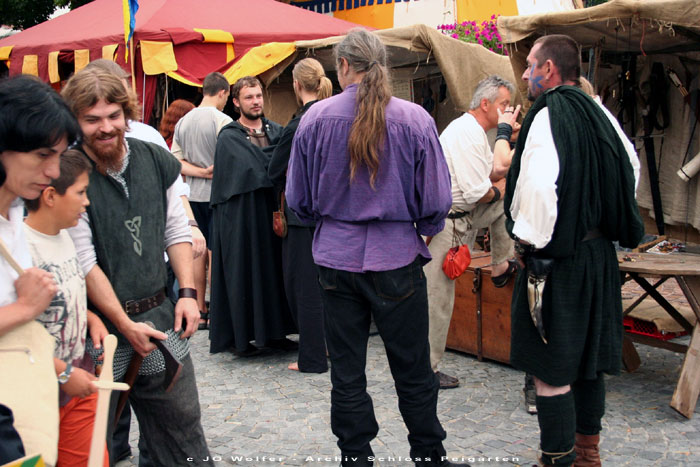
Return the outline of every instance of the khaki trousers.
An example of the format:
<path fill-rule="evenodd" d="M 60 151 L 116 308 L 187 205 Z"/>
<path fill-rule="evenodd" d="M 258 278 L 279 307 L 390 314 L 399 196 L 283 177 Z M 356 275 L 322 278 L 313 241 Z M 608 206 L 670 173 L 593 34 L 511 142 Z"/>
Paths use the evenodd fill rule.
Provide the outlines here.
<path fill-rule="evenodd" d="M 454 220 L 446 219 L 445 229 L 433 237 L 429 245 L 429 250 L 433 259 L 423 267 L 426 275 L 429 307 L 429 332 L 430 358 L 433 371 L 437 371 L 438 364 L 444 354 L 447 336 L 454 305 L 455 289 L 455 282 L 447 277 L 442 270 L 443 261 L 448 251 L 453 246 L 453 235 L 455 230 L 458 241 L 466 245 L 473 251 L 473 246 L 479 229 L 489 227 L 490 233 L 492 264 L 498 264 L 505 261 L 513 255 L 513 242 L 505 228 L 505 214 L 502 200 L 493 204 L 480 204 L 471 211 L 464 217 Z"/>

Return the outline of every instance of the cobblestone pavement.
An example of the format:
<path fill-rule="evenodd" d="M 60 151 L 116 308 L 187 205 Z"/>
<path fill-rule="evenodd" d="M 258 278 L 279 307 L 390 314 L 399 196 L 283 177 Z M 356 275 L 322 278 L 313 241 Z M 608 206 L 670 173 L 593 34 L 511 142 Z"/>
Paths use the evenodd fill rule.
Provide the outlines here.
<path fill-rule="evenodd" d="M 287 369 L 287 364 L 295 360 L 295 352 L 272 352 L 243 360 L 229 353 L 209 354 L 207 331 L 202 331 L 192 338 L 192 353 L 196 370 L 204 429 L 212 455 L 220 465 L 270 466 L 283 465 L 339 465 L 333 458 L 339 453 L 329 424 L 330 396 L 329 374 L 301 374 Z M 522 391 L 523 375 L 508 366 L 488 361 L 482 362 L 468 355 L 447 351 L 441 365 L 441 371 L 460 377 L 461 384 L 457 389 L 439 391 L 439 419 L 448 433 L 445 445 L 449 455 L 474 465 L 532 465 L 536 463 L 538 436 L 537 418 L 525 412 Z M 643 364 L 636 372 L 607 378 L 607 409 L 603 424 L 601 456 L 606 466 L 674 466 L 679 465 L 700 466 L 700 414 L 689 421 L 669 407 L 684 355 L 636 344 Z M 367 366 L 368 390 L 373 399 L 380 431 L 372 446 L 381 466 L 409 466 L 407 432 L 398 412 L 396 395 L 380 336 L 370 337 Z M 132 446 L 135 456 L 119 466 L 138 465 L 137 425 L 132 425 Z M 678 340 L 687 343 L 687 337 Z"/>

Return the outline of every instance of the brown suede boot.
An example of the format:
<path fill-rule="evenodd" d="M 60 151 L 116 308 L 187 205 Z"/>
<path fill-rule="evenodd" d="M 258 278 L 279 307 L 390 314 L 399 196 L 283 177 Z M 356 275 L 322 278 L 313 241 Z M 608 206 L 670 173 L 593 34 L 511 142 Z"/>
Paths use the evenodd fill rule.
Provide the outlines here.
<path fill-rule="evenodd" d="M 601 467 L 601 462 L 599 454 L 599 435 L 585 435 L 578 433 L 575 434 L 576 439 L 575 444 L 576 458 L 574 462 L 574 467 Z"/>

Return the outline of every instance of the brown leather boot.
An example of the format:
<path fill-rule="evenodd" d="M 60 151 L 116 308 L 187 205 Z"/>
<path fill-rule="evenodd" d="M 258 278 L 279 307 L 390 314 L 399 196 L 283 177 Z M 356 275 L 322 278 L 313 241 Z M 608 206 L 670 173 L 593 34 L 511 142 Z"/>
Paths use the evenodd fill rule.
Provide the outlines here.
<path fill-rule="evenodd" d="M 601 462 L 599 454 L 599 435 L 584 435 L 576 432 L 575 437 L 575 444 L 576 458 L 574 462 L 574 467 L 601 467 Z"/>

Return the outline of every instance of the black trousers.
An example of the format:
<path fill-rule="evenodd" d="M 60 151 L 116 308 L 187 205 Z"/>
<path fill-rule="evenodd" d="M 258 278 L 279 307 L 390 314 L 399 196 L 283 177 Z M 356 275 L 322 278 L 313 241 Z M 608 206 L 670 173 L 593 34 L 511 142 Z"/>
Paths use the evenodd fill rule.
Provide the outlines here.
<path fill-rule="evenodd" d="M 325 339 L 323 309 L 318 283 L 318 269 L 313 260 L 312 253 L 312 243 L 314 228 L 295 226 L 289 226 L 287 235 L 282 242 L 282 260 L 285 291 L 292 316 L 299 331 L 299 347 L 298 364 L 300 372 L 322 373 L 328 370 Z"/>
<path fill-rule="evenodd" d="M 365 372 L 367 347 L 370 322 L 372 316 L 383 340 L 399 400 L 399 409 L 409 432 L 410 456 L 423 458 L 432 456 L 436 465 L 445 451 L 441 442 L 447 437 L 436 415 L 437 400 L 439 385 L 437 377 L 430 367 L 428 336 L 428 306 L 425 276 L 420 262 L 417 260 L 406 266 L 392 271 L 357 273 L 320 267 L 319 275 L 326 321 L 326 338 L 331 360 L 331 425 L 333 433 L 338 437 L 338 445 L 344 458 L 343 465 L 373 465 L 367 458 L 374 455 L 369 443 L 379 431 L 371 399 L 366 390 L 367 383 Z"/>

